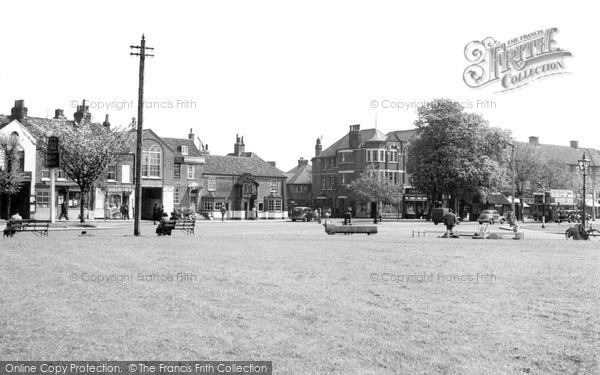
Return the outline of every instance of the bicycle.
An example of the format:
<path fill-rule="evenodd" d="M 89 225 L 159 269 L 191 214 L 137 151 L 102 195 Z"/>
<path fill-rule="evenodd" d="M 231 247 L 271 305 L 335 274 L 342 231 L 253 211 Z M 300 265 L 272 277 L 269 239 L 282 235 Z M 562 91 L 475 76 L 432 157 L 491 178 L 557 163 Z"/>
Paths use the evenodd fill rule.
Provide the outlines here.
<path fill-rule="evenodd" d="M 580 222 L 574 226 L 565 231 L 565 239 L 569 240 L 570 238 L 576 239 L 600 241 L 600 230 L 595 229 L 591 227 L 591 224 L 589 229 L 584 229 Z M 574 238 L 578 236 L 580 238 Z"/>

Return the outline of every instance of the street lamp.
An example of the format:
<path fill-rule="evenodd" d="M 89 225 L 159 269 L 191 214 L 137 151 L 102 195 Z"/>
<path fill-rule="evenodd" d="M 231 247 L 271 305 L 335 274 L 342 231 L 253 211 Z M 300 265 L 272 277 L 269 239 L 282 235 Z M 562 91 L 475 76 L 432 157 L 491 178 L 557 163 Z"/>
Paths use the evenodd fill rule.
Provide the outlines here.
<path fill-rule="evenodd" d="M 584 151 L 583 158 L 579 160 L 578 161 L 579 168 L 583 173 L 583 213 L 582 222 L 584 229 L 585 227 L 586 211 L 586 180 L 587 170 L 590 162 L 591 161 L 587 159 L 585 152 Z"/>

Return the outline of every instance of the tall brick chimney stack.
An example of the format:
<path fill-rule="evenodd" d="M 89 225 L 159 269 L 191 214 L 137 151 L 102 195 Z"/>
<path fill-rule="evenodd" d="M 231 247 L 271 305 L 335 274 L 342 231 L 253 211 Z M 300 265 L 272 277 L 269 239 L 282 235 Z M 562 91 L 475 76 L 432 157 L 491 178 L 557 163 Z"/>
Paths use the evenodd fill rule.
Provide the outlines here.
<path fill-rule="evenodd" d="M 321 140 L 320 138 L 317 138 L 315 148 L 315 157 L 318 157 L 322 151 L 322 147 Z"/>
<path fill-rule="evenodd" d="M 83 120 L 87 121 L 91 121 L 91 114 L 89 111 L 89 106 L 86 105 L 86 100 L 82 100 L 82 105 L 77 105 L 77 110 L 74 114 L 74 118 L 75 122 L 79 123 Z"/>
<path fill-rule="evenodd" d="M 12 119 L 21 120 L 28 116 L 28 111 L 27 107 L 24 106 L 24 100 L 22 99 L 20 100 L 15 100 L 15 104 L 13 108 L 11 110 L 11 117 Z"/>
<path fill-rule="evenodd" d="M 352 149 L 357 149 L 359 146 L 361 142 L 360 124 L 356 124 L 358 125 L 351 125 L 349 131 L 349 147 Z"/>
<path fill-rule="evenodd" d="M 65 119 L 64 112 L 62 109 L 55 109 L 55 115 L 54 119 Z"/>
<path fill-rule="evenodd" d="M 240 138 L 238 134 L 236 134 L 236 142 L 234 145 L 234 154 L 237 156 L 241 156 L 245 151 L 245 145 L 243 140 L 243 136 Z"/>
<path fill-rule="evenodd" d="M 106 128 L 109 129 L 110 129 L 111 123 L 110 125 L 109 118 L 109 114 L 106 114 L 105 116 L 105 120 L 102 125 Z"/>

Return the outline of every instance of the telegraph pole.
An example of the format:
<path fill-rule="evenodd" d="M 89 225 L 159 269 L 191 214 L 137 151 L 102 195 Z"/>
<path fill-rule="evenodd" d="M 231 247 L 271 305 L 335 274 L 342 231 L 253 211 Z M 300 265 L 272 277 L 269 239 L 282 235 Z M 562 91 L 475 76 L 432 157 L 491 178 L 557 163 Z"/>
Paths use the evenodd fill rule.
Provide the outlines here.
<path fill-rule="evenodd" d="M 146 50 L 154 50 L 154 48 L 148 47 L 145 46 L 145 36 L 142 35 L 140 46 L 130 46 L 131 49 L 138 49 L 139 53 L 130 52 L 130 55 L 140 57 L 139 70 L 138 106 L 138 115 L 137 138 L 136 146 L 135 169 L 135 192 L 134 225 L 134 236 L 140 236 L 141 208 L 141 198 L 142 194 L 141 181 L 142 144 L 143 118 L 143 101 L 144 79 L 144 71 L 145 57 L 148 56 L 152 57 L 154 55 L 146 53 Z"/>

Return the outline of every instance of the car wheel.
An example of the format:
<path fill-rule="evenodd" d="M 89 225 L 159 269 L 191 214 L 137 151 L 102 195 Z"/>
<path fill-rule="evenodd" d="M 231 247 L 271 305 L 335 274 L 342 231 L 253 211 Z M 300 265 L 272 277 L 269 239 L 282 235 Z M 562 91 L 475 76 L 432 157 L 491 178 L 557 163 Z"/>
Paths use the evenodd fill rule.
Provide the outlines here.
<path fill-rule="evenodd" d="M 292 219 L 293 222 L 297 221 L 295 220 L 297 219 Z"/>
<path fill-rule="evenodd" d="M 307 218 L 308 217 L 304 216 L 303 221 L 306 222 L 307 222 Z"/>
<path fill-rule="evenodd" d="M 481 221 L 479 221 L 479 224 L 482 225 L 484 223 Z"/>
<path fill-rule="evenodd" d="M 439 222 L 435 222 L 434 220 L 434 224 L 437 225 L 439 224 Z"/>

